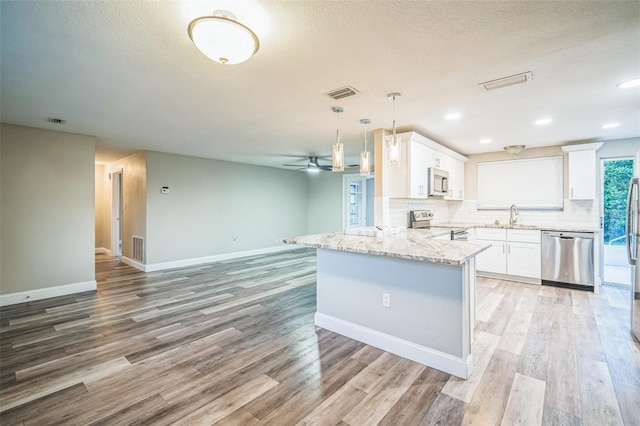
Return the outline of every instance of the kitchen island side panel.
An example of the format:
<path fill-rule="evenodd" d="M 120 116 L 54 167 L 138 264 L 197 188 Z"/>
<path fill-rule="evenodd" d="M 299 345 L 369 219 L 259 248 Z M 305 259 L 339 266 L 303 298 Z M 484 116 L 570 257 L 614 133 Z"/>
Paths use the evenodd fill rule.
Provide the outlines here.
<path fill-rule="evenodd" d="M 464 267 L 424 262 L 323 249 L 318 249 L 317 262 L 317 313 L 342 320 L 460 358 L 465 358 L 468 354 L 464 344 L 467 327 L 462 326 L 465 315 L 463 303 L 468 303 L 468 298 L 463 297 L 464 277 Z M 382 307 L 383 292 L 390 295 L 390 308 Z"/>

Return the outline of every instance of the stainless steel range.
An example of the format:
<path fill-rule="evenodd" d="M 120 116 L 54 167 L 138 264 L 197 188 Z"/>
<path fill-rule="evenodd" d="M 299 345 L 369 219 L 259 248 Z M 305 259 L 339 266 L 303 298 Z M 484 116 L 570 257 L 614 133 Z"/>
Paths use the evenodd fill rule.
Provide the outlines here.
<path fill-rule="evenodd" d="M 415 210 L 409 212 L 409 227 L 413 229 L 428 229 L 432 227 L 431 222 L 434 216 L 431 210 Z M 459 228 L 445 227 L 433 226 L 441 230 L 450 232 L 450 239 L 455 240 L 466 241 L 468 238 L 468 233 L 466 228 Z"/>

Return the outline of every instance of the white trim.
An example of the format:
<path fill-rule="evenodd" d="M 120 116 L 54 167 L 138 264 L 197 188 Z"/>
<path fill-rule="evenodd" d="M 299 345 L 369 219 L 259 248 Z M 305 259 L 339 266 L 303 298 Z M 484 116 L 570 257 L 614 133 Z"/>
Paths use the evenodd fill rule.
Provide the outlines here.
<path fill-rule="evenodd" d="M 108 249 L 103 247 L 96 247 L 95 250 L 95 254 L 102 254 L 111 255 L 111 250 Z"/>
<path fill-rule="evenodd" d="M 298 249 L 301 247 L 294 245 L 283 245 L 279 246 L 258 249 L 228 253 L 197 258 L 184 259 L 180 260 L 151 264 L 142 264 L 122 255 L 122 262 L 144 272 L 153 272 L 163 270 L 179 268 L 204 264 L 258 255 L 274 253 Z"/>
<path fill-rule="evenodd" d="M 121 258 L 122 263 L 124 263 L 137 269 L 143 272 L 149 272 L 148 268 L 147 270 L 147 265 L 140 263 L 134 260 L 123 255 Z"/>
<path fill-rule="evenodd" d="M 4 294 L 0 295 L 0 306 L 12 305 L 15 304 L 54 297 L 89 291 L 97 291 L 97 282 L 94 280 L 89 281 L 74 283 L 39 289 L 35 289 L 27 291 Z"/>
<path fill-rule="evenodd" d="M 525 283 L 526 284 L 539 285 L 543 284 L 540 278 L 535 278 L 513 275 L 503 274 L 476 270 L 476 276 L 477 276 L 502 280 Z"/>
<path fill-rule="evenodd" d="M 590 150 L 596 151 L 602 147 L 603 143 L 604 142 L 596 142 L 594 143 L 579 144 L 573 145 L 569 145 L 561 146 L 562 151 L 566 152 L 570 152 Z"/>
<path fill-rule="evenodd" d="M 467 356 L 466 360 L 402 339 L 365 327 L 318 312 L 315 315 L 315 325 L 394 354 L 459 377 L 465 379 L 470 376 L 473 365 L 473 359 L 471 353 Z"/>

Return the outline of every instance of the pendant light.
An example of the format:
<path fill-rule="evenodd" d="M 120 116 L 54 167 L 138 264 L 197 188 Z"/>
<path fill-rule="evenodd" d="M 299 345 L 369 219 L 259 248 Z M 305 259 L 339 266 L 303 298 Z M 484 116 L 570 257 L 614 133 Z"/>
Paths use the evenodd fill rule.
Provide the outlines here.
<path fill-rule="evenodd" d="M 245 61 L 252 57 L 259 49 L 259 40 L 255 33 L 248 27 L 237 21 L 235 15 L 225 10 L 216 10 L 212 16 L 205 16 L 194 19 L 188 26 L 188 34 L 195 45 L 204 55 L 213 60 L 222 64 L 237 64 Z"/>
<path fill-rule="evenodd" d="M 369 119 L 361 119 L 360 123 L 364 125 L 364 149 L 360 155 L 360 176 L 369 176 L 370 172 L 370 154 L 367 149 L 367 125 L 371 123 Z"/>
<path fill-rule="evenodd" d="M 393 122 L 392 137 L 388 144 L 388 159 L 390 167 L 400 167 L 400 160 L 401 140 L 396 134 L 395 106 L 396 97 L 400 97 L 402 95 L 399 93 L 390 93 L 387 98 L 393 101 Z"/>
<path fill-rule="evenodd" d="M 343 108 L 339 107 L 332 107 L 332 111 L 336 114 L 337 125 L 336 136 L 336 143 L 333 144 L 332 149 L 332 172 L 340 172 L 344 171 L 344 145 L 340 141 L 339 116 L 344 110 Z"/>

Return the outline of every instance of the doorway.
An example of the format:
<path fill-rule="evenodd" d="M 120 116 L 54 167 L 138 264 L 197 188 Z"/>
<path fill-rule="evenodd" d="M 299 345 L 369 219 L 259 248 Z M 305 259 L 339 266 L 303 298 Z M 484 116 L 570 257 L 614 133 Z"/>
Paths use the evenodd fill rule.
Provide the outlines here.
<path fill-rule="evenodd" d="M 634 170 L 634 161 L 632 157 L 621 157 L 623 158 L 601 159 L 602 180 L 601 196 L 602 225 L 603 231 L 602 246 L 603 283 L 620 286 L 630 286 L 632 270 L 627 260 L 626 247 L 626 215 L 628 186 Z"/>
<path fill-rule="evenodd" d="M 374 190 L 373 177 L 365 177 L 358 175 L 344 175 L 343 178 L 343 229 L 369 226 L 373 226 L 374 220 L 373 207 L 374 209 Z"/>
<path fill-rule="evenodd" d="M 111 248 L 112 256 L 117 257 L 122 257 L 122 234 L 123 236 L 122 221 L 122 171 L 118 172 L 112 172 L 111 176 L 112 186 L 112 212 L 111 235 Z"/>

